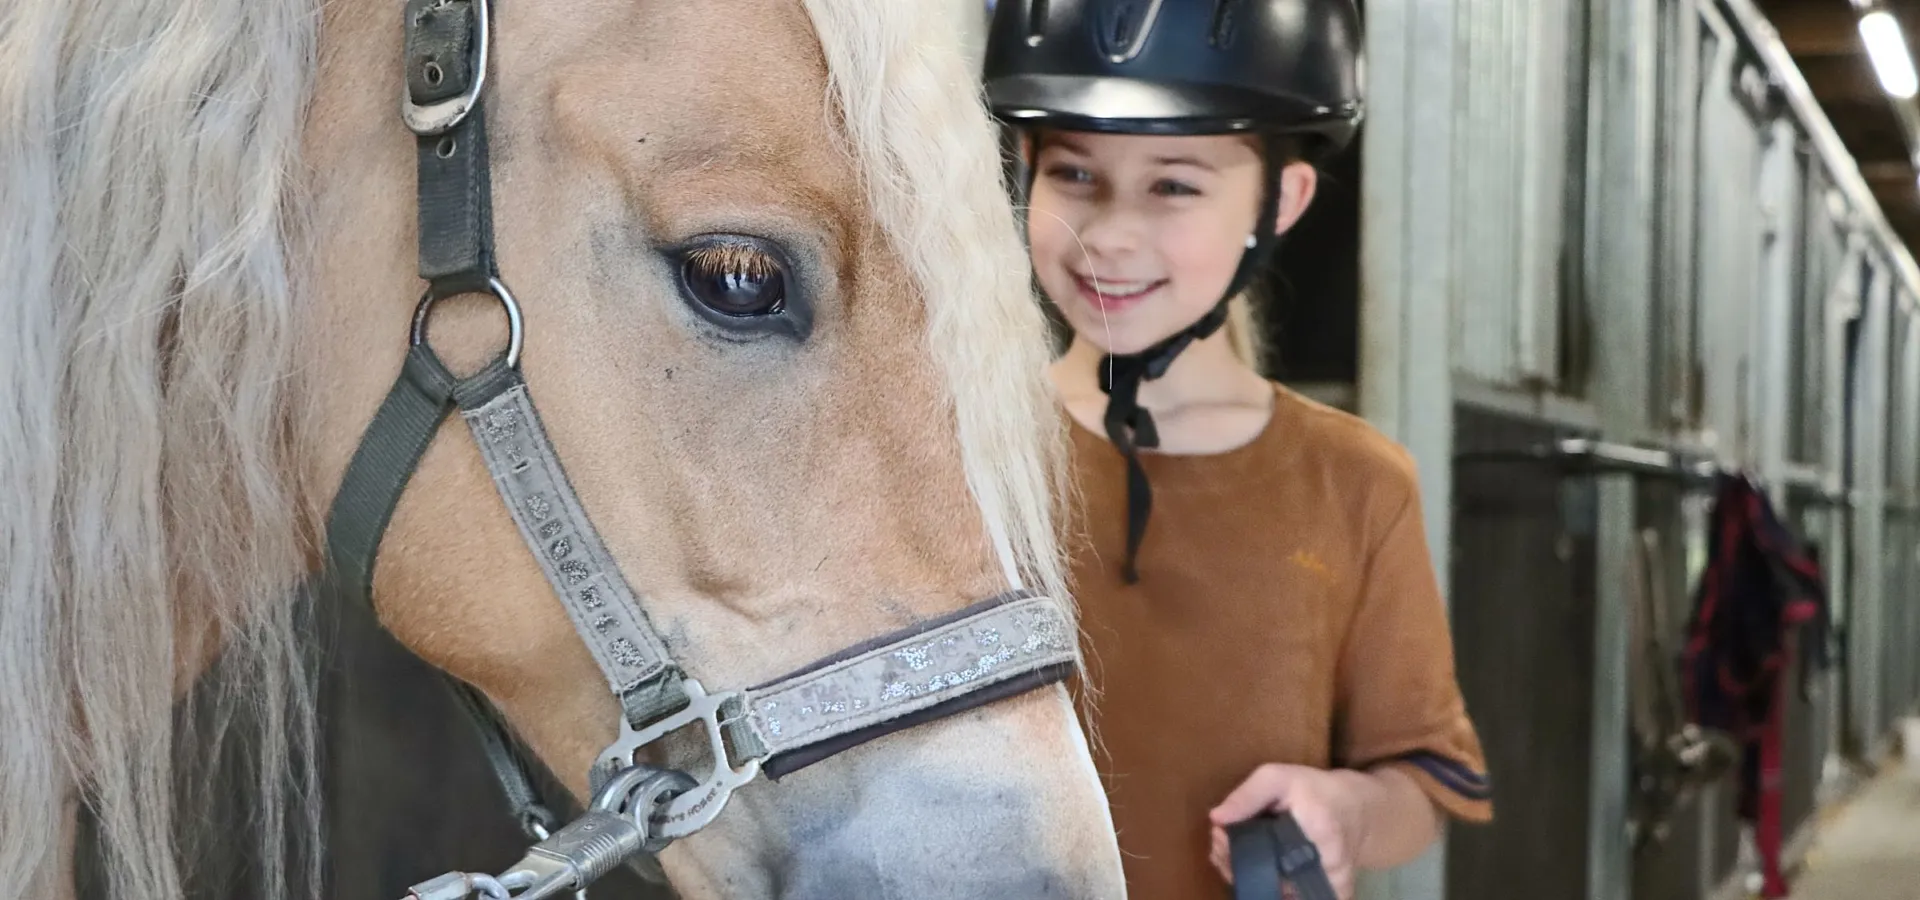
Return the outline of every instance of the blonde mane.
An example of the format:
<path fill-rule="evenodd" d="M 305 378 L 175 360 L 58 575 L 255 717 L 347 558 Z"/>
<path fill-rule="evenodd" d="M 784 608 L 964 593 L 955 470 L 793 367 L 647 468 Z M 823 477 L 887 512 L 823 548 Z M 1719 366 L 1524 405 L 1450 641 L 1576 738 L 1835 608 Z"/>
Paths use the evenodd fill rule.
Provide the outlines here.
<path fill-rule="evenodd" d="M 965 467 L 988 528 L 1009 547 L 1027 586 L 1063 599 L 1068 596 L 1054 526 L 1064 440 L 1063 424 L 1041 373 L 1050 360 L 1043 313 L 1032 294 L 1027 260 L 1010 203 L 1000 190 L 1001 162 L 976 71 L 964 54 L 953 9 L 936 3 L 875 3 L 858 0 L 804 0 L 825 53 L 843 131 L 856 155 L 877 220 L 919 283 L 929 312 L 928 350 L 945 372 L 956 414 Z"/>
<path fill-rule="evenodd" d="M 290 368 L 301 309 L 300 142 L 316 67 L 316 0 L 20 0 L 0 11 L 0 333 L 0 633 L 0 880 L 27 897 L 54 894 L 66 868 L 55 810 L 83 797 L 97 820 L 100 866 L 111 898 L 180 899 L 187 827 L 196 817 L 176 804 L 176 791 L 237 721 L 247 726 L 229 745 L 247 750 L 259 896 L 311 896 L 318 877 L 313 702 L 296 599 L 312 553 L 315 498 L 297 482 L 304 387 Z M 1038 375 L 1048 358 L 1010 208 L 999 192 L 995 143 L 949 12 L 936 4 L 806 0 L 833 76 L 832 92 L 878 219 L 926 293 L 929 349 L 946 374 L 968 476 L 988 527 L 1029 587 L 1060 593 L 1064 580 L 1053 528 L 1060 423 Z M 202 686 L 208 730 L 184 735 L 176 725 L 176 671 L 196 670 L 219 640 L 218 684 Z"/>

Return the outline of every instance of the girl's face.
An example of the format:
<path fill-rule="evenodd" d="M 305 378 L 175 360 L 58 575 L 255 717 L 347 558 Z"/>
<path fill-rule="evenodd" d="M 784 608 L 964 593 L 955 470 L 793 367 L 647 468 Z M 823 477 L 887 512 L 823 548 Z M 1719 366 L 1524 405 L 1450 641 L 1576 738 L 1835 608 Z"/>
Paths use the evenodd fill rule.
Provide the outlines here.
<path fill-rule="evenodd" d="M 1263 163 L 1253 141 L 1245 136 L 1152 136 L 1049 131 L 1040 135 L 1029 219 L 1031 254 L 1040 286 L 1078 335 L 1117 355 L 1138 352 L 1193 324 L 1221 299 L 1247 247 L 1262 195 Z M 1296 163 L 1284 169 L 1277 231 L 1284 231 L 1303 212 L 1313 190 L 1313 168 Z"/>

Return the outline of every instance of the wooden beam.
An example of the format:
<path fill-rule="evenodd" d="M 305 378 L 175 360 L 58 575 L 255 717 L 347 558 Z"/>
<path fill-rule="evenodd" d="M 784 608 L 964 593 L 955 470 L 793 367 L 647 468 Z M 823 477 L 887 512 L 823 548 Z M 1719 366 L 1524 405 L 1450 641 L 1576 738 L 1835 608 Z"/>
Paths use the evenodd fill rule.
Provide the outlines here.
<path fill-rule="evenodd" d="M 1886 208 L 1883 203 L 1883 209 L 1888 217 L 1890 226 L 1899 241 L 1911 251 L 1915 247 L 1916 237 L 1920 237 L 1920 215 L 1910 214 L 1902 215 L 1894 210 Z"/>
<path fill-rule="evenodd" d="M 1901 128 L 1885 96 L 1866 99 L 1822 99 L 1821 105 L 1850 154 L 1857 160 L 1908 159 L 1910 152 Z"/>
<path fill-rule="evenodd" d="M 1890 227 L 1901 242 L 1911 250 L 1916 246 L 1916 239 L 1920 239 L 1920 189 L 1910 182 L 1903 188 L 1890 187 L 1885 190 L 1876 189 L 1873 195 Z"/>
<path fill-rule="evenodd" d="M 1835 101 L 1855 101 L 1876 99 L 1886 103 L 1889 99 L 1881 86 L 1870 62 L 1864 54 L 1813 55 L 1797 58 L 1796 63 L 1811 90 L 1823 106 Z"/>
<path fill-rule="evenodd" d="M 1864 52 L 1856 27 L 1857 18 L 1848 0 L 1760 0 L 1757 5 L 1779 33 L 1782 41 L 1794 57 L 1845 55 Z M 1903 23 L 1908 23 L 1907 17 L 1901 16 Z"/>
<path fill-rule="evenodd" d="M 1910 182 L 1903 187 L 1888 186 L 1883 189 L 1875 187 L 1874 195 L 1890 225 L 1904 235 L 1920 229 L 1920 189 Z"/>
<path fill-rule="evenodd" d="M 1877 189 L 1880 185 L 1894 183 L 1911 185 L 1916 183 L 1916 173 L 1914 168 L 1908 161 L 1901 159 L 1857 160 L 1857 165 L 1864 180 Z"/>

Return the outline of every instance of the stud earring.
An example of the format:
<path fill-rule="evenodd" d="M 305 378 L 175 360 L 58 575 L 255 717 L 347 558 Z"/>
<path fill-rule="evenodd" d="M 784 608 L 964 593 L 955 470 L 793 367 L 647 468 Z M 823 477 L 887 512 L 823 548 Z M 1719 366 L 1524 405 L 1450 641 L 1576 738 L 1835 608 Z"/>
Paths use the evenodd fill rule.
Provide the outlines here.
<path fill-rule="evenodd" d="M 1257 243 L 1257 236 L 1253 234 L 1249 234 L 1246 239 L 1245 244 L 1246 249 L 1254 249 Z"/>

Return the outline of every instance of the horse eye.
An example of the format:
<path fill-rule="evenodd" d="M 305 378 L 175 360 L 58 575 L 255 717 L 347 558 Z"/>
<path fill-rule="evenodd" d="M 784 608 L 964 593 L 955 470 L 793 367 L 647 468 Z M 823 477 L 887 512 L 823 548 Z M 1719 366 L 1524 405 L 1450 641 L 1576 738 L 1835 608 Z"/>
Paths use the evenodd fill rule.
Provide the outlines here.
<path fill-rule="evenodd" d="M 721 242 L 693 249 L 685 254 L 681 267 L 682 283 L 691 298 L 714 312 L 731 317 L 745 318 L 776 315 L 786 310 L 787 275 L 781 262 L 774 256 L 749 244 L 737 242 Z"/>

